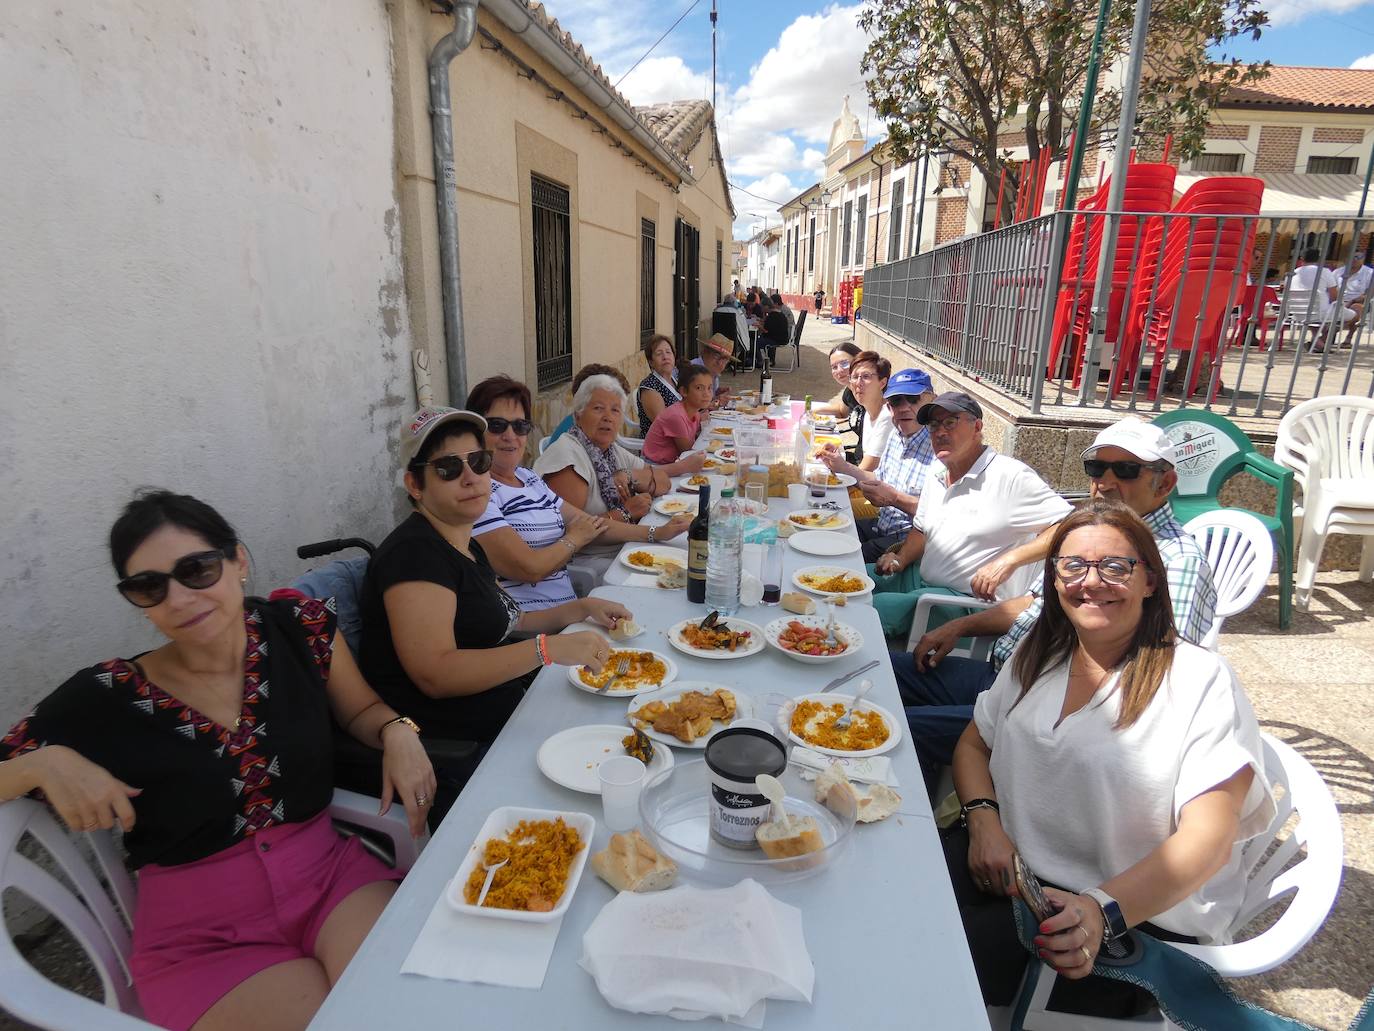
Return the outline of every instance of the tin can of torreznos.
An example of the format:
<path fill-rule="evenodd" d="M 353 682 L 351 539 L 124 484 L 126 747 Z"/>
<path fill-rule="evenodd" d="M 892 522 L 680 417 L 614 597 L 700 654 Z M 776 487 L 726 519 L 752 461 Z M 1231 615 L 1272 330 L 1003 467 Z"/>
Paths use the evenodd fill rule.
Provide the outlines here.
<path fill-rule="evenodd" d="M 711 837 L 722 845 L 738 849 L 756 849 L 755 829 L 769 818 L 770 804 L 767 798 L 758 792 L 755 782 L 758 775 L 781 776 L 786 766 L 786 751 L 781 741 L 769 732 L 753 727 L 735 727 L 723 730 L 711 737 L 705 748 L 705 761 L 710 777 L 709 825 Z"/>

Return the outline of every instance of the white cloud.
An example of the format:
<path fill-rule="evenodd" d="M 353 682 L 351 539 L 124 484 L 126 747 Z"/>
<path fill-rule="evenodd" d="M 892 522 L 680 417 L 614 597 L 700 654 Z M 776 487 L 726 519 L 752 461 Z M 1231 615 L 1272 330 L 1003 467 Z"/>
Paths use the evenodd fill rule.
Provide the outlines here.
<path fill-rule="evenodd" d="M 736 146 L 729 162 L 729 167 L 732 177 L 737 179 L 748 176 L 760 177 L 798 167 L 798 147 L 789 137 L 778 134 L 767 134 L 750 141 L 748 146 L 741 148 Z"/>
<path fill-rule="evenodd" d="M 1374 53 L 1355 59 L 1350 66 L 1353 69 L 1357 69 L 1374 70 Z"/>
<path fill-rule="evenodd" d="M 651 56 L 640 63 L 620 84 L 619 89 L 634 105 L 646 105 L 684 99 L 710 99 L 710 74 L 693 72 L 679 56 Z"/>
<path fill-rule="evenodd" d="M 1314 14 L 1346 12 L 1365 5 L 1370 0 L 1272 0 L 1267 9 L 1271 27 L 1279 27 L 1296 23 Z"/>

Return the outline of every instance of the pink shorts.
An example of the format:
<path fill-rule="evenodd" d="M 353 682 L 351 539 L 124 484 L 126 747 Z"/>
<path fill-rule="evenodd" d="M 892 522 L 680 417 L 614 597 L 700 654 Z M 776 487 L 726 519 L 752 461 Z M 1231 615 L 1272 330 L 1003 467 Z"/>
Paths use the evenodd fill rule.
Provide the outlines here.
<path fill-rule="evenodd" d="M 334 908 L 355 890 L 373 882 L 399 879 L 401 875 L 366 852 L 356 840 L 342 838 L 333 830 L 327 810 L 306 823 L 277 825 L 203 860 L 172 867 L 149 865 L 140 870 L 131 962 L 135 988 L 147 1020 L 174 1031 L 190 1028 L 205 1012 L 238 984 L 270 966 L 312 955 L 319 930 Z"/>

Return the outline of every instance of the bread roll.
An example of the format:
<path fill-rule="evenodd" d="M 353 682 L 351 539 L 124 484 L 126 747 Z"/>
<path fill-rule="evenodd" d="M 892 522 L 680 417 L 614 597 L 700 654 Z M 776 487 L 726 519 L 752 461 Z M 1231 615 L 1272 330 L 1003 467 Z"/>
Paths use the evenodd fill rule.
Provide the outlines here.
<path fill-rule="evenodd" d="M 782 608 L 786 611 L 801 615 L 811 615 L 817 610 L 813 598 L 798 592 L 789 592 L 781 595 L 780 602 Z"/>
<path fill-rule="evenodd" d="M 628 641 L 640 635 L 644 628 L 631 618 L 618 620 L 614 627 L 609 630 L 609 636 L 616 641 Z"/>
<path fill-rule="evenodd" d="M 859 799 L 854 787 L 839 764 L 831 764 L 818 775 L 815 784 L 815 799 L 839 815 L 844 816 L 857 813 Z"/>
<path fill-rule="evenodd" d="M 644 892 L 666 889 L 674 883 L 678 865 L 657 852 L 637 829 L 625 834 L 617 833 L 612 836 L 606 849 L 591 856 L 590 863 L 595 873 L 618 891 Z"/>
<path fill-rule="evenodd" d="M 821 850 L 825 845 L 814 817 L 789 814 L 784 822 L 774 821 L 761 824 L 755 831 L 756 839 L 769 859 L 781 859 L 797 857 Z"/>

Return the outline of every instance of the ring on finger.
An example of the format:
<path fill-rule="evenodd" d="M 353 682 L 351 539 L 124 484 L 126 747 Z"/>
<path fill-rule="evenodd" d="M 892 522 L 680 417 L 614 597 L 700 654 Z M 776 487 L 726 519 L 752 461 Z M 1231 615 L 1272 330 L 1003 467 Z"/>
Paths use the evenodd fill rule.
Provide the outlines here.
<path fill-rule="evenodd" d="M 1085 945 L 1083 945 L 1079 947 L 1083 955 L 1085 962 L 1092 963 L 1093 959 L 1091 954 Z"/>
<path fill-rule="evenodd" d="M 429 800 L 427 795 L 423 794 L 417 794 L 415 799 L 417 806 L 424 807 L 428 805 Z"/>

